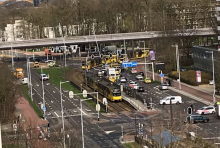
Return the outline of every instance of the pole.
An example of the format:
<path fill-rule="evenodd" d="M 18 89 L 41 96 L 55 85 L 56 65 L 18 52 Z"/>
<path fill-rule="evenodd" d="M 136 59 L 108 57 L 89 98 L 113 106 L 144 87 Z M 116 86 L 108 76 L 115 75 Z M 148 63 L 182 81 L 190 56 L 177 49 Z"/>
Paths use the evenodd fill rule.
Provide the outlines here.
<path fill-rule="evenodd" d="M 123 140 L 123 125 L 121 125 L 122 133 L 122 142 Z"/>
<path fill-rule="evenodd" d="M 26 61 L 27 59 L 27 47 L 26 49 Z"/>
<path fill-rule="evenodd" d="M 152 61 L 152 66 L 153 78 L 153 82 L 155 80 L 154 71 L 154 65 Z"/>
<path fill-rule="evenodd" d="M 34 49 L 33 51 L 33 62 L 35 58 L 34 55 Z"/>
<path fill-rule="evenodd" d="M 95 93 L 95 81 L 93 81 L 93 90 Z M 93 70 L 93 80 L 95 76 L 95 67 Z"/>
<path fill-rule="evenodd" d="M 98 97 L 98 92 L 96 92 L 97 96 L 97 104 L 99 104 Z M 98 111 L 98 122 L 99 120 L 99 109 Z"/>
<path fill-rule="evenodd" d="M 213 73 L 213 103 L 215 103 L 216 102 L 215 97 L 215 83 L 214 70 L 214 52 L 212 50 L 212 59 Z"/>
<path fill-rule="evenodd" d="M 31 99 L 33 102 L 33 92 L 32 88 L 33 90 L 31 79 L 31 75 L 30 62 L 28 62 L 29 64 L 29 74 L 30 80 L 31 92 Z"/>
<path fill-rule="evenodd" d="M 83 121 L 82 108 L 82 100 L 80 100 L 81 112 L 81 121 L 82 135 L 82 147 L 84 148 L 84 140 L 83 127 Z"/>
<path fill-rule="evenodd" d="M 125 38 L 124 41 L 124 49 L 126 55 L 126 51 L 125 42 Z"/>
<path fill-rule="evenodd" d="M 48 60 L 48 53 L 49 51 L 48 50 L 50 49 L 47 49 L 47 62 Z"/>
<path fill-rule="evenodd" d="M 42 84 L 43 98 L 43 107 L 45 107 L 45 102 L 44 93 L 44 89 L 43 76 L 42 79 Z M 43 74 L 43 71 L 41 66 L 41 74 Z M 43 110 L 44 114 L 44 120 L 45 118 L 45 110 Z"/>
<path fill-rule="evenodd" d="M 86 64 L 85 62 L 86 67 L 85 72 L 85 77 L 86 85 L 87 87 L 87 56 L 86 59 Z"/>
<path fill-rule="evenodd" d="M 64 46 L 65 52 L 65 63 L 64 67 L 66 67 L 66 46 Z"/>
<path fill-rule="evenodd" d="M 11 48 L 12 60 L 12 66 L 14 69 L 14 62 L 13 53 L 12 42 L 11 43 Z"/>
<path fill-rule="evenodd" d="M 143 41 L 144 43 L 144 58 L 146 64 L 146 56 L 145 45 L 145 41 Z M 147 68 L 145 63 L 145 75 L 147 78 Z"/>
<path fill-rule="evenodd" d="M 179 58 L 179 54 L 178 45 L 176 43 L 176 52 L 177 66 L 177 70 L 179 77 L 179 89 L 181 89 L 181 85 L 180 74 L 180 67 Z"/>
<path fill-rule="evenodd" d="M 0 122 L 0 148 L 2 148 L 2 142 L 1 129 L 1 120 Z"/>
<path fill-rule="evenodd" d="M 61 103 L 61 113 L 62 119 L 63 133 L 63 144 L 64 148 L 66 147 L 65 144 L 65 136 L 64 125 L 64 121 L 63 112 L 64 114 L 63 109 L 63 105 L 62 92 L 61 86 L 62 82 L 60 82 L 60 89 Z"/>
<path fill-rule="evenodd" d="M 29 59 L 27 59 L 27 71 L 28 83 L 28 87 L 30 85 L 29 72 Z"/>

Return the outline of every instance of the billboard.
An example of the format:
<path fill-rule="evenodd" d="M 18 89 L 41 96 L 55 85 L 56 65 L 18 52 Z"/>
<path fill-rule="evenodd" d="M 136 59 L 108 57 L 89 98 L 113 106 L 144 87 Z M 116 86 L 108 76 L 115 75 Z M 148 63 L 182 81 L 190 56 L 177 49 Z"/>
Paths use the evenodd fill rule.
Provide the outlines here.
<path fill-rule="evenodd" d="M 153 50 L 151 50 L 150 53 L 150 60 L 153 61 L 155 60 L 155 54 Z"/>
<path fill-rule="evenodd" d="M 156 63 L 155 68 L 156 66 L 156 70 L 164 70 L 165 68 L 165 64 L 163 63 Z"/>
<path fill-rule="evenodd" d="M 201 81 L 201 71 L 196 71 L 196 80 L 199 84 Z"/>

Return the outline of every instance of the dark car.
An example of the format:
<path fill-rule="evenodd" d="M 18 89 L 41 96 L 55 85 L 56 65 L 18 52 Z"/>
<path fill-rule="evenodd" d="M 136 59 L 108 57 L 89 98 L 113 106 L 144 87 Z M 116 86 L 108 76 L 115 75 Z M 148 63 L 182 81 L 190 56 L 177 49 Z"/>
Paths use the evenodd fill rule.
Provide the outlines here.
<path fill-rule="evenodd" d="M 207 122 L 205 123 L 209 122 L 209 118 L 207 117 L 206 117 L 199 115 L 190 115 L 188 116 L 187 117 L 187 122 L 190 123 L 194 123 L 203 122 Z"/>
<path fill-rule="evenodd" d="M 185 69 L 187 68 L 182 67 L 180 69 L 182 72 L 187 70 Z"/>
<path fill-rule="evenodd" d="M 144 72 L 139 72 L 140 75 L 144 76 Z"/>
<path fill-rule="evenodd" d="M 144 92 L 144 87 L 143 86 L 139 86 L 138 91 L 139 92 Z"/>

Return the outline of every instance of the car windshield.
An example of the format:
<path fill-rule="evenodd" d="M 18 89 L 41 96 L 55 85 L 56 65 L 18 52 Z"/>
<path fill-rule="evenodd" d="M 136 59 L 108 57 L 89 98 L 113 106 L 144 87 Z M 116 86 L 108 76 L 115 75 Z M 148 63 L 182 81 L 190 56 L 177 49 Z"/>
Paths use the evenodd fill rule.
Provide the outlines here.
<path fill-rule="evenodd" d="M 139 89 L 144 89 L 144 87 L 139 87 Z"/>
<path fill-rule="evenodd" d="M 113 93 L 113 96 L 121 96 L 121 93 L 119 92 L 115 93 Z"/>
<path fill-rule="evenodd" d="M 197 110 L 203 110 L 207 108 L 203 107 Z"/>
<path fill-rule="evenodd" d="M 48 75 L 44 74 L 43 73 L 42 77 L 46 77 Z"/>

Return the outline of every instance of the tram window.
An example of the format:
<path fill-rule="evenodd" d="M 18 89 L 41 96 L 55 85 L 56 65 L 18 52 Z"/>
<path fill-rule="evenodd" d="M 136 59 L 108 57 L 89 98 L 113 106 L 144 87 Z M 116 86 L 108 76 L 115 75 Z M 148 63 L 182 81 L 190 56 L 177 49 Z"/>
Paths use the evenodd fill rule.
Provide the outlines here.
<path fill-rule="evenodd" d="M 121 96 L 121 93 L 113 93 L 113 96 Z"/>

